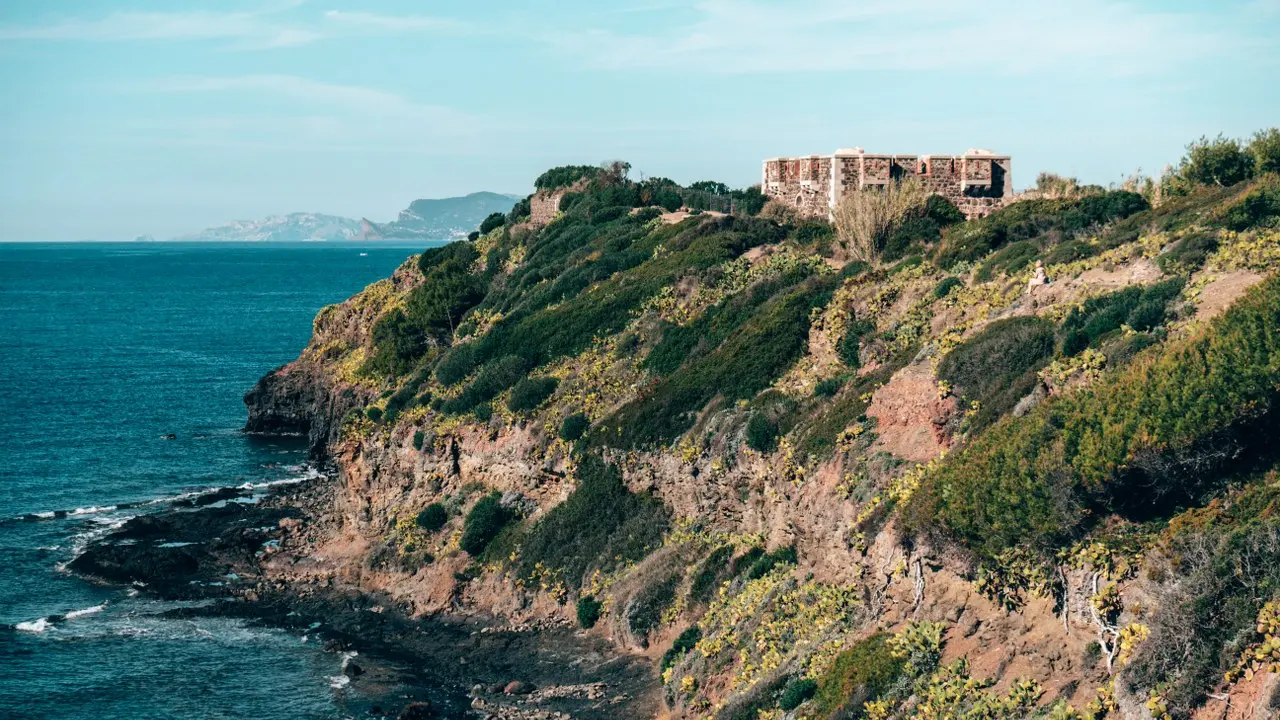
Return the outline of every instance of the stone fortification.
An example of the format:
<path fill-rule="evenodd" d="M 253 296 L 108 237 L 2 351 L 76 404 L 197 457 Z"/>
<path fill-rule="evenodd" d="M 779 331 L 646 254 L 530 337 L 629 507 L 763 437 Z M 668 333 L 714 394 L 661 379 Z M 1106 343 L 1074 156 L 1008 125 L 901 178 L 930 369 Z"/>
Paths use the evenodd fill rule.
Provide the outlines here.
<path fill-rule="evenodd" d="M 894 181 L 916 178 L 930 191 L 946 198 L 954 204 L 970 219 L 984 217 L 1012 200 L 1011 157 L 973 148 L 962 155 L 892 155 L 868 153 L 859 147 L 826 155 L 769 159 L 764 162 L 761 187 L 764 194 L 793 206 L 806 216 L 827 217 L 846 194 L 870 187 L 883 187 Z"/>

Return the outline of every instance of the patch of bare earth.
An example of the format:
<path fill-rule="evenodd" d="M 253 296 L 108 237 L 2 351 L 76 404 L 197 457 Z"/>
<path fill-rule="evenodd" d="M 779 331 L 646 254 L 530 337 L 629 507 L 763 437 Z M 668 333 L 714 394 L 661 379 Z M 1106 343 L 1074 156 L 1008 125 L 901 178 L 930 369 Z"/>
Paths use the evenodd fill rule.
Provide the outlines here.
<path fill-rule="evenodd" d="M 1209 320 L 1223 312 L 1238 299 L 1244 295 L 1250 287 L 1263 280 L 1263 276 L 1248 270 L 1240 270 L 1220 275 L 1201 290 L 1196 315 L 1196 320 Z"/>
<path fill-rule="evenodd" d="M 923 462 L 933 459 L 950 447 L 952 438 L 946 428 L 949 420 L 956 411 L 956 400 L 950 396 L 940 399 L 936 380 L 928 362 L 920 362 L 908 366 L 895 374 L 887 384 L 876 390 L 866 414 L 876 420 L 877 439 L 870 452 L 882 450 L 904 459 L 916 462 Z"/>

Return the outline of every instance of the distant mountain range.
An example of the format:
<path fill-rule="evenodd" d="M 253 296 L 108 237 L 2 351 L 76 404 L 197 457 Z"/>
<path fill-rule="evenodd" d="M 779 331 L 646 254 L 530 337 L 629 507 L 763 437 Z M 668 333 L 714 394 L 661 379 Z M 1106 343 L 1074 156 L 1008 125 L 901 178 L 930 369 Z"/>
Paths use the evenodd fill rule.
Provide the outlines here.
<path fill-rule="evenodd" d="M 172 239 L 183 241 L 244 241 L 275 242 L 405 239 L 446 239 L 463 236 L 477 228 L 481 221 L 491 213 L 509 211 L 520 197 L 489 192 L 477 192 L 461 197 L 416 200 L 392 222 L 376 223 L 367 219 L 358 220 L 325 214 L 300 212 L 252 221 L 237 221 Z"/>

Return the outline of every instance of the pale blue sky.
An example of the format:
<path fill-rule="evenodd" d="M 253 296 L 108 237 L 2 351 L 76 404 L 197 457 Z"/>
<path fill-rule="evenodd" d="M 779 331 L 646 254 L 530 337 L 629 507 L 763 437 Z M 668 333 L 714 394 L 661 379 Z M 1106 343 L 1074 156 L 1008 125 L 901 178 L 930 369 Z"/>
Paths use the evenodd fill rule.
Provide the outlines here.
<path fill-rule="evenodd" d="M 1202 134 L 1244 135 L 1280 120 L 1280 0 L 1201 1 L 855 0 L 653 0 L 525 2 L 353 0 L 4 0 L 0 10 L 0 240 L 165 237 L 236 219 L 305 210 L 388 221 L 412 199 L 487 190 L 525 194 L 538 173 L 552 165 L 626 159 L 640 172 L 682 180 L 719 179 L 738 186 L 757 182 L 764 156 L 819 153 L 857 144 L 875 151 L 948 153 L 982 146 L 1013 155 L 1015 182 L 1024 187 L 1043 169 L 1107 184 L 1139 168 L 1152 173 L 1178 158 L 1187 141 Z"/>

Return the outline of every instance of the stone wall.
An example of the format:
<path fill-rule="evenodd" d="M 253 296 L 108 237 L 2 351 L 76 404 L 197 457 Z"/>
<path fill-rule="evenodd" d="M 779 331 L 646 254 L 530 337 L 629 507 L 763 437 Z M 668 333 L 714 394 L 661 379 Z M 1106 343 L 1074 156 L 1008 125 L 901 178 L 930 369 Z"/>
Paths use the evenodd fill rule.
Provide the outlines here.
<path fill-rule="evenodd" d="M 547 225 L 559 212 L 559 204 L 567 190 L 563 188 L 550 193 L 540 191 L 534 194 L 530 201 L 530 222 L 535 225 Z"/>
<path fill-rule="evenodd" d="M 762 189 L 766 194 L 792 205 L 806 216 L 827 216 L 831 203 L 832 156 L 815 156 L 769 160 L 765 162 Z"/>
<path fill-rule="evenodd" d="M 1013 197 L 1010 157 L 973 149 L 962 155 L 888 155 L 867 153 L 860 149 L 838 151 L 830 156 L 813 155 L 795 158 L 775 158 L 764 161 L 761 190 L 768 196 L 790 204 L 807 217 L 828 217 L 844 195 L 870 187 L 883 187 L 894 181 L 917 177 L 930 192 L 946 197 L 970 219 L 982 217 L 1007 204 Z"/>

